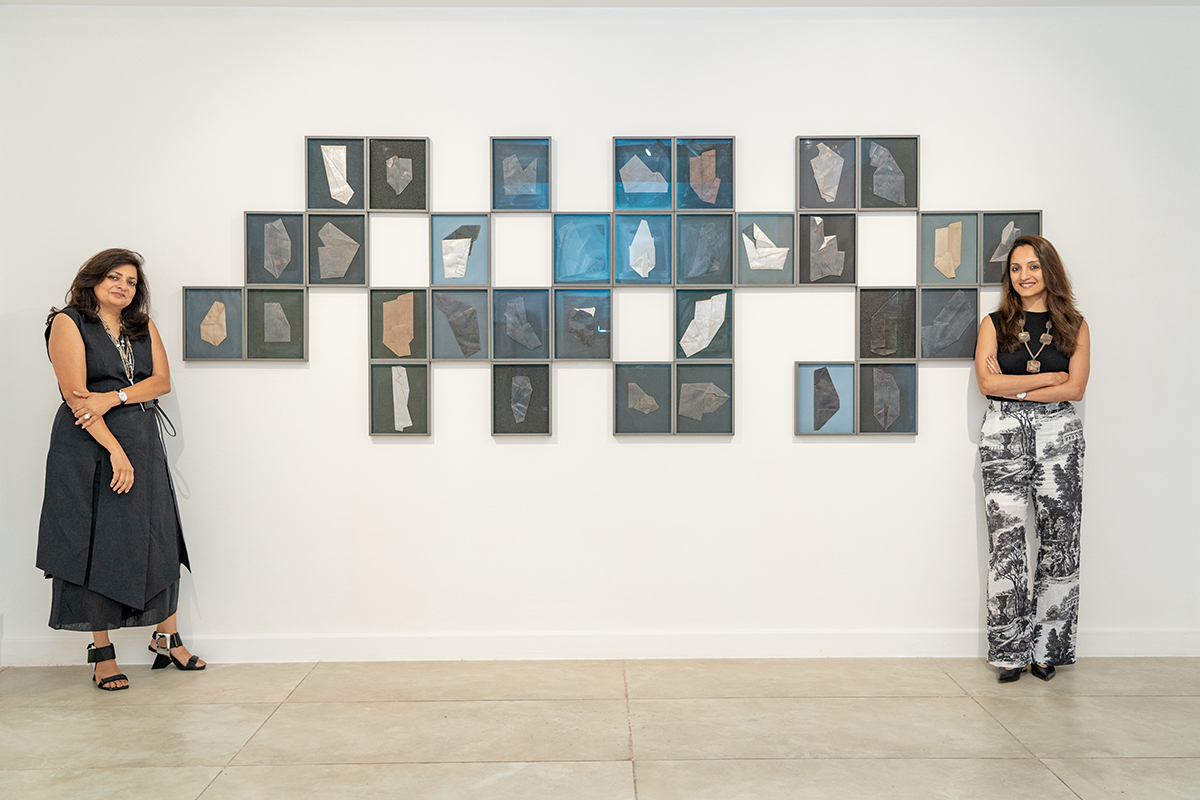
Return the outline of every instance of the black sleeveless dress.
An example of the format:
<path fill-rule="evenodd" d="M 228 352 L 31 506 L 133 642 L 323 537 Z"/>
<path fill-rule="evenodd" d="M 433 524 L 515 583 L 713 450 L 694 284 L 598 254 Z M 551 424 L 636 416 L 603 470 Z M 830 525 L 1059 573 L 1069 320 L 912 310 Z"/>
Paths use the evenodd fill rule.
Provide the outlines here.
<path fill-rule="evenodd" d="M 134 484 L 128 493 L 118 494 L 109 487 L 113 474 L 109 453 L 78 425 L 65 401 L 54 419 L 47 462 L 45 491 L 39 530 L 37 565 L 54 582 L 50 623 L 51 628 L 88 631 L 158 624 L 177 610 L 180 565 L 189 566 L 176 500 L 160 435 L 156 402 L 116 406 L 105 414 L 105 422 L 134 468 Z M 84 341 L 89 392 L 108 392 L 129 386 L 119 352 L 99 321 L 89 321 L 72 307 L 62 311 L 77 325 Z M 154 370 L 150 336 L 133 343 L 134 383 L 149 377 Z"/>

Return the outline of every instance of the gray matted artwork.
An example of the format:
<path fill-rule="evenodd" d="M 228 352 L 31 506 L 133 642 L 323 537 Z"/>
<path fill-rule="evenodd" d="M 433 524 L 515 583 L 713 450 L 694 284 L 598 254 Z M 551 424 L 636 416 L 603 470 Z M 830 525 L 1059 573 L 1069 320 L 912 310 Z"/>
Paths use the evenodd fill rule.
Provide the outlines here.
<path fill-rule="evenodd" d="M 457 359 L 488 360 L 489 303 L 487 291 L 482 289 L 464 290 L 448 290 L 434 289 L 432 293 L 432 312 L 431 328 L 434 359 Z"/>
<path fill-rule="evenodd" d="M 733 237 L 734 219 L 733 214 L 679 214 L 676 218 L 676 284 L 724 285 L 733 283 Z"/>
<path fill-rule="evenodd" d="M 429 416 L 429 368 L 428 363 L 400 362 L 370 364 L 370 435 L 427 435 L 431 432 Z"/>
<path fill-rule="evenodd" d="M 924 285 L 976 285 L 979 279 L 978 262 L 978 212 L 947 212 L 943 213 L 921 213 L 920 218 L 920 265 L 919 282 Z"/>
<path fill-rule="evenodd" d="M 733 364 L 677 364 L 676 368 L 674 412 L 676 434 L 700 434 L 733 435 Z M 718 485 L 717 476 L 712 474 L 713 488 Z"/>
<path fill-rule="evenodd" d="M 247 358 L 251 359 L 274 360 L 306 360 L 306 320 L 307 292 L 303 289 L 262 289 L 248 288 L 246 295 Z"/>
<path fill-rule="evenodd" d="M 795 214 L 737 214 L 735 248 L 737 260 L 737 284 L 742 285 L 792 285 L 795 280 Z"/>
<path fill-rule="evenodd" d="M 368 218 L 366 214 L 308 214 L 308 282 L 310 286 L 343 286 L 362 287 L 368 284 L 367 270 L 368 256 Z"/>
<path fill-rule="evenodd" d="M 851 137 L 797 138 L 797 200 L 799 209 L 831 210 L 856 208 L 856 139 Z"/>
<path fill-rule="evenodd" d="M 733 357 L 733 311 L 734 293 L 730 290 L 692 289 L 677 289 L 675 301 L 676 309 L 676 359 L 729 359 Z"/>
<path fill-rule="evenodd" d="M 1007 266 L 1007 260 L 1014 240 L 1022 235 L 1041 235 L 1041 211 L 1026 211 L 1022 212 L 984 212 L 983 217 L 981 241 L 982 245 L 982 284 L 997 285 L 1002 283 Z"/>
<path fill-rule="evenodd" d="M 916 290 L 908 288 L 860 288 L 858 295 L 858 350 L 860 359 L 915 359 L 917 335 Z"/>
<path fill-rule="evenodd" d="M 546 289 L 494 289 L 492 295 L 493 359 L 526 360 L 550 359 L 550 291 Z"/>
<path fill-rule="evenodd" d="M 863 137 L 861 141 L 860 155 L 861 161 L 860 208 L 876 210 L 917 210 L 919 194 L 919 164 L 918 159 L 919 137 Z"/>
<path fill-rule="evenodd" d="M 371 211 L 401 211 L 422 212 L 428 210 L 428 154 L 429 140 L 425 138 L 373 138 L 368 140 L 369 184 L 369 207 Z"/>
<path fill-rule="evenodd" d="M 672 368 L 670 363 L 652 364 L 616 364 L 614 371 L 615 402 L 614 411 L 614 435 L 649 434 L 670 434 L 674 408 L 672 392 Z"/>
<path fill-rule="evenodd" d="M 370 294 L 370 359 L 405 359 L 424 360 L 428 358 L 428 297 L 426 289 L 371 289 Z"/>
<path fill-rule="evenodd" d="M 859 434 L 917 434 L 917 372 L 915 364 L 859 363 Z"/>
<path fill-rule="evenodd" d="M 798 283 L 802 285 L 853 285 L 856 281 L 857 216 L 853 214 L 800 214 L 798 218 Z"/>
<path fill-rule="evenodd" d="M 554 291 L 555 315 L 554 342 L 555 359 L 587 359 L 606 360 L 611 358 L 612 326 L 612 307 L 611 290 L 593 290 L 559 289 Z"/>
<path fill-rule="evenodd" d="M 238 360 L 243 358 L 243 289 L 231 287 L 183 287 L 184 311 L 184 360 Z"/>
<path fill-rule="evenodd" d="M 304 281 L 305 250 L 303 232 L 305 215 L 297 213 L 247 212 L 245 216 L 245 282 L 249 285 L 259 284 L 274 285 L 302 285 Z"/>
<path fill-rule="evenodd" d="M 979 323 L 979 311 L 978 288 L 954 288 L 940 289 L 922 288 L 920 294 L 921 316 L 921 359 L 973 359 Z"/>
<path fill-rule="evenodd" d="M 492 396 L 492 435 L 549 435 L 551 431 L 551 376 L 549 363 L 536 364 L 494 364 L 492 368 L 493 391 Z"/>
<path fill-rule="evenodd" d="M 307 208 L 317 210 L 364 210 L 366 197 L 365 172 L 365 140 L 361 138 L 330 138 L 306 137 L 306 160 Z"/>

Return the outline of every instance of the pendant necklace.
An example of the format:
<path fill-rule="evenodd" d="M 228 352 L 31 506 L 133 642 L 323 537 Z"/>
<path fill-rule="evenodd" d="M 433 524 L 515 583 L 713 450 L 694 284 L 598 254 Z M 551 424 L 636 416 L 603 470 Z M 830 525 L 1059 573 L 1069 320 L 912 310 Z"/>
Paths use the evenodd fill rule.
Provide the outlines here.
<path fill-rule="evenodd" d="M 1030 356 L 1026 366 L 1027 373 L 1039 373 L 1041 365 L 1037 359 L 1044 348 L 1052 342 L 1052 337 L 1049 332 L 1052 327 L 1052 321 L 1047 318 L 1046 327 L 1046 331 L 1039 338 L 1041 346 L 1035 354 L 1031 349 L 1029 343 L 1031 337 L 1029 333 L 1024 329 L 1026 320 L 1022 319 L 1022 329 L 1018 335 L 1018 339 L 1025 347 Z"/>
<path fill-rule="evenodd" d="M 134 358 L 131 344 L 127 335 L 123 334 L 119 337 L 115 336 L 106 322 L 101 318 L 102 324 L 106 333 L 117 349 L 120 355 L 124 372 L 131 385 L 133 385 L 134 363 Z"/>

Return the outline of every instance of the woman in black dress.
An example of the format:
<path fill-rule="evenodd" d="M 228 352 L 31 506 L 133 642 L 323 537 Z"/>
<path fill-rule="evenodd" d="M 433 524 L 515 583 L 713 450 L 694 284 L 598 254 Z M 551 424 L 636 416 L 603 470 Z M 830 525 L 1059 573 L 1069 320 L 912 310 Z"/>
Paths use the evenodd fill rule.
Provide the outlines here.
<path fill-rule="evenodd" d="M 37 565 L 54 581 L 50 625 L 54 629 L 93 631 L 93 644 L 88 646 L 88 661 L 95 664 L 93 679 L 96 687 L 110 691 L 128 688 L 128 679 L 119 672 L 108 630 L 119 627 L 156 626 L 149 649 L 156 654 L 155 670 L 173 662 L 178 669 L 201 670 L 206 664 L 188 652 L 179 638 L 176 620 L 180 564 L 189 565 L 175 499 L 158 427 L 157 398 L 170 391 L 169 367 L 163 343 L 149 315 L 149 292 L 138 253 L 112 248 L 90 258 L 77 273 L 62 311 L 52 310 L 46 328 L 47 345 L 63 401 L 55 417 L 47 461 L 46 486 L 39 530 Z"/>

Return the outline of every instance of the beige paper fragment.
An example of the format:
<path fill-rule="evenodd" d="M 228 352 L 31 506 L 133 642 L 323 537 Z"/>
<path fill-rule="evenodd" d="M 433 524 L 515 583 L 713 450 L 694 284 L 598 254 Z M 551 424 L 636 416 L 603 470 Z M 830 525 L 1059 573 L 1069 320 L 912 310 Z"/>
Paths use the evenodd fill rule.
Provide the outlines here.
<path fill-rule="evenodd" d="M 399 296 L 393 300 L 383 303 L 382 310 L 383 344 L 398 357 L 405 357 L 411 355 L 411 343 L 414 337 L 414 299 L 412 291 Z"/>
<path fill-rule="evenodd" d="M 957 270 L 961 264 L 962 242 L 962 221 L 951 223 L 948 227 L 935 229 L 935 247 L 934 266 L 942 274 L 949 279 L 953 279 Z"/>
<path fill-rule="evenodd" d="M 703 202 L 712 204 L 716 202 L 721 179 L 717 177 L 716 156 L 716 150 L 709 150 L 704 152 L 699 156 L 689 157 L 689 182 L 692 189 Z"/>
<path fill-rule="evenodd" d="M 218 346 L 227 338 L 226 315 L 226 309 L 224 303 L 215 300 L 200 324 L 200 339 L 214 346 Z"/>

